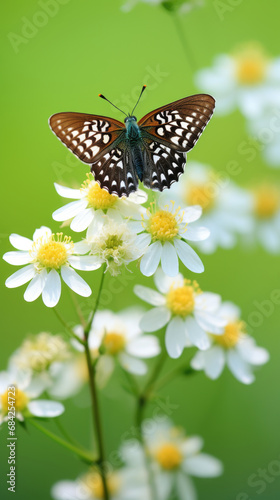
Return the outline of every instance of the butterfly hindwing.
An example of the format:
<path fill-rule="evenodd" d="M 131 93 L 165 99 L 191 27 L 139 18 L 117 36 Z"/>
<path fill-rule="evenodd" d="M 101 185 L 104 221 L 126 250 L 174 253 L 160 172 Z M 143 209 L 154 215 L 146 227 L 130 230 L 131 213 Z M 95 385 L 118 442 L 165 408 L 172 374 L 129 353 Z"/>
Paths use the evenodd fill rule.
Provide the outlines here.
<path fill-rule="evenodd" d="M 212 116 L 215 106 L 215 100 L 210 95 L 204 94 L 199 94 L 179 100 L 155 110 L 144 116 L 139 122 L 139 126 L 143 136 L 152 137 L 159 142 L 179 151 L 186 152 L 193 148 L 198 139 Z"/>
<path fill-rule="evenodd" d="M 180 175 L 183 173 L 186 162 L 186 154 L 183 152 L 176 151 L 168 146 L 162 144 L 155 141 L 145 141 L 145 148 L 143 152 L 144 165 L 143 178 L 143 184 L 148 188 L 155 190 L 162 191 L 167 188 L 170 188 L 172 184 L 178 180 Z"/>
<path fill-rule="evenodd" d="M 68 148 L 84 163 L 91 164 L 111 149 L 115 141 L 120 141 L 122 136 L 125 132 L 124 124 L 116 120 L 102 116 L 79 113 L 66 112 L 64 113 L 57 113 L 50 118 L 50 127 L 55 134 L 62 142 Z"/>
<path fill-rule="evenodd" d="M 126 147 L 126 143 L 122 141 L 119 145 L 103 155 L 99 160 L 94 162 L 91 167 L 91 171 L 94 173 L 95 179 L 103 189 L 107 190 L 111 194 L 115 194 L 120 197 L 125 196 L 129 196 L 129 194 L 136 191 L 138 186 L 138 181 L 135 169 L 133 163 L 130 149 Z"/>

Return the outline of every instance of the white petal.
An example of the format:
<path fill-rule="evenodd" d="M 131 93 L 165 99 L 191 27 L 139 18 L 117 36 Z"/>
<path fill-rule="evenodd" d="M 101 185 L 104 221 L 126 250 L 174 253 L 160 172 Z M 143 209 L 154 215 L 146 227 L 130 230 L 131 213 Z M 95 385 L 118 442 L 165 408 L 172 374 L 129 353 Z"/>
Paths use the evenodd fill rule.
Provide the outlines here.
<path fill-rule="evenodd" d="M 33 243 L 33 241 L 25 237 L 19 236 L 21 235 L 16 234 L 12 233 L 9 238 L 10 242 L 13 246 L 15 248 L 19 250 L 25 251 L 29 251 Z"/>
<path fill-rule="evenodd" d="M 64 406 L 59 402 L 52 401 L 46 400 L 34 400 L 28 403 L 28 408 L 30 412 L 31 413 L 35 416 L 40 417 L 50 418 L 51 417 L 56 417 L 60 415 L 64 412 Z"/>
<path fill-rule="evenodd" d="M 185 321 L 186 326 L 188 335 L 193 345 L 197 347 L 202 350 L 207 350 L 210 346 L 210 342 L 209 338 L 207 334 L 197 323 L 192 317 L 188 317 Z"/>
<path fill-rule="evenodd" d="M 171 286 L 174 287 L 178 287 L 183 286 L 184 282 L 184 278 L 183 278 L 182 274 L 179 273 L 176 277 L 170 277 L 165 274 L 160 267 L 158 269 L 155 274 L 154 279 L 155 284 L 158 289 L 161 293 L 165 294 L 169 292 Z"/>
<path fill-rule="evenodd" d="M 177 275 L 179 271 L 179 265 L 178 260 L 177 253 L 174 247 L 169 241 L 165 242 L 162 249 L 161 262 L 163 272 L 168 276 L 173 277 L 177 276 Z"/>
<path fill-rule="evenodd" d="M 198 294 L 195 299 L 195 308 L 201 310 L 209 312 L 211 312 L 215 311 L 220 307 L 221 303 L 221 296 L 215 293 L 209 292 L 203 292 L 199 294 Z"/>
<path fill-rule="evenodd" d="M 192 359 L 190 363 L 191 367 L 195 370 L 204 370 L 205 368 L 205 352 L 207 351 L 198 351 Z"/>
<path fill-rule="evenodd" d="M 151 235 L 146 233 L 141 233 L 143 234 L 137 235 L 135 242 L 136 246 L 140 249 L 144 249 L 150 244 L 151 240 Z M 129 228 L 131 228 L 131 223 L 129 223 Z M 132 230 L 133 232 L 133 229 Z"/>
<path fill-rule="evenodd" d="M 179 472 L 177 478 L 176 485 L 177 483 L 178 498 L 181 500 L 197 500 L 197 496 L 195 488 L 191 479 L 181 472 Z"/>
<path fill-rule="evenodd" d="M 167 327 L 165 337 L 165 343 L 167 351 L 170 357 L 175 359 L 181 356 L 183 350 L 186 345 L 186 329 L 184 321 L 178 317 L 174 317 L 170 322 Z"/>
<path fill-rule="evenodd" d="M 56 210 L 52 215 L 53 219 L 57 221 L 64 221 L 70 219 L 71 219 L 76 216 L 79 212 L 83 211 L 87 206 L 87 200 L 82 199 L 82 200 L 72 202 Z"/>
<path fill-rule="evenodd" d="M 80 254 L 82 255 L 87 253 L 90 251 L 90 247 L 86 241 L 87 240 L 83 240 L 74 244 L 74 253 L 76 254 Z"/>
<path fill-rule="evenodd" d="M 256 346 L 255 340 L 250 337 L 246 337 L 240 340 L 236 347 L 239 352 L 244 360 L 251 364 L 256 365 L 262 365 L 268 362 L 270 356 L 267 350 L 263 348 Z"/>
<path fill-rule="evenodd" d="M 219 460 L 212 456 L 204 453 L 201 453 L 196 456 L 191 457 L 187 458 L 184 462 L 184 470 L 189 474 L 198 477 L 216 477 L 221 475 L 223 471 L 223 465 Z"/>
<path fill-rule="evenodd" d="M 75 189 L 71 188 L 61 185 L 54 183 L 55 188 L 57 192 L 61 197 L 73 199 L 81 199 L 84 195 L 84 193 L 79 189 Z"/>
<path fill-rule="evenodd" d="M 142 273 L 146 276 L 150 276 L 154 274 L 159 264 L 161 258 L 162 246 L 160 242 L 156 240 L 156 242 L 151 244 L 146 252 L 143 256 L 140 263 L 140 269 Z"/>
<path fill-rule="evenodd" d="M 33 240 L 35 241 L 40 238 L 43 237 L 48 236 L 49 238 L 52 234 L 52 233 L 51 229 L 45 226 L 42 226 L 38 229 L 36 229 L 33 235 Z"/>
<path fill-rule="evenodd" d="M 205 372 L 208 377 L 215 380 L 219 377 L 223 370 L 226 362 L 226 357 L 223 349 L 219 346 L 213 346 L 208 350 L 204 352 L 205 366 Z"/>
<path fill-rule="evenodd" d="M 192 436 L 185 439 L 181 446 L 182 451 L 184 455 L 188 455 L 189 456 L 198 454 L 203 447 L 204 441 L 203 443 L 203 439 L 199 436 Z"/>
<path fill-rule="evenodd" d="M 128 198 L 128 201 L 131 202 L 138 204 L 142 204 L 146 202 L 148 198 L 148 196 L 146 192 L 140 189 L 139 189 L 135 192 L 130 194 Z"/>
<path fill-rule="evenodd" d="M 48 274 L 42 294 L 42 298 L 44 303 L 47 307 L 55 307 L 58 302 L 60 298 L 61 292 L 61 280 L 59 274 L 53 268 Z"/>
<path fill-rule="evenodd" d="M 101 265 L 100 261 L 96 256 L 92 256 L 88 255 L 90 256 L 70 256 L 68 259 L 69 264 L 74 268 L 79 270 L 88 271 L 94 270 L 98 269 Z"/>
<path fill-rule="evenodd" d="M 231 322 L 235 321 L 239 319 L 241 315 L 241 311 L 240 308 L 233 303 L 229 301 L 225 301 L 227 302 L 223 302 L 219 310 L 219 314 L 223 317 L 229 322 Z"/>
<path fill-rule="evenodd" d="M 31 264 L 17 271 L 13 274 L 6 280 L 5 284 L 8 288 L 12 288 L 20 286 L 26 283 L 32 279 L 35 276 L 36 272 L 34 267 L 33 264 Z"/>
<path fill-rule="evenodd" d="M 133 374 L 138 375 L 145 375 L 147 372 L 147 368 L 146 364 L 142 361 L 131 356 L 125 353 L 120 353 L 118 357 L 120 363 L 125 370 Z"/>
<path fill-rule="evenodd" d="M 52 487 L 51 491 L 51 495 L 54 500 L 77 500 L 77 482 L 73 481 L 60 481 L 55 484 Z"/>
<path fill-rule="evenodd" d="M 174 240 L 174 245 L 177 251 L 179 257 L 182 262 L 187 268 L 193 272 L 200 273 L 204 272 L 204 266 L 201 260 L 196 253 L 188 244 L 181 240 L 177 239 Z"/>
<path fill-rule="evenodd" d="M 201 206 L 197 205 L 193 206 L 191 206 L 184 208 L 183 213 L 184 211 L 183 222 L 188 223 L 194 222 L 200 218 L 202 214 L 202 210 Z"/>
<path fill-rule="evenodd" d="M 94 211 L 90 208 L 84 210 L 80 213 L 74 217 L 74 218 L 71 222 L 70 227 L 73 231 L 78 232 L 84 231 L 84 230 L 88 228 L 94 217 Z"/>
<path fill-rule="evenodd" d="M 159 342 L 156 336 L 150 335 L 142 335 L 142 336 L 134 338 L 128 343 L 126 347 L 126 351 L 133 356 L 143 358 L 150 358 L 158 355 L 161 351 Z"/>
<path fill-rule="evenodd" d="M 226 322 L 225 318 L 222 317 L 218 315 L 218 312 L 213 314 L 207 312 L 195 311 L 194 310 L 194 315 L 196 320 L 200 327 L 209 333 L 213 333 L 218 335 L 224 333 L 224 327 L 225 327 L 227 322 Z"/>
<path fill-rule="evenodd" d="M 41 273 L 35 275 L 35 276 L 31 281 L 26 289 L 25 293 L 24 294 L 24 298 L 27 302 L 31 302 L 37 299 L 41 294 L 45 285 L 47 277 L 47 272 L 45 268 Z"/>
<path fill-rule="evenodd" d="M 134 288 L 134 292 L 139 298 L 152 305 L 156 306 L 160 306 L 165 304 L 166 300 L 161 294 L 154 290 L 144 286 L 140 285 L 136 285 Z"/>
<path fill-rule="evenodd" d="M 62 278 L 67 285 L 76 293 L 82 296 L 86 297 L 90 296 L 92 292 L 90 287 L 89 286 L 72 268 L 65 266 L 64 265 L 61 269 L 61 274 Z"/>
<path fill-rule="evenodd" d="M 30 263 L 31 259 L 29 252 L 25 251 L 11 251 L 9 252 L 8 252 L 3 255 L 3 259 L 8 263 L 12 265 L 24 265 Z"/>
<path fill-rule="evenodd" d="M 149 332 L 156 331 L 165 326 L 168 322 L 171 316 L 171 314 L 169 310 L 165 307 L 156 307 L 145 313 L 142 318 L 140 322 L 140 328 L 144 331 Z"/>
<path fill-rule="evenodd" d="M 240 355 L 236 350 L 232 349 L 227 354 L 227 360 L 229 368 L 233 375 L 241 382 L 245 384 L 250 384 L 254 382 L 255 378 L 248 363 L 242 359 Z"/>
<path fill-rule="evenodd" d="M 195 241 L 202 241 L 206 239 L 210 236 L 210 232 L 208 228 L 204 227 L 194 227 L 188 226 L 186 232 L 182 235 L 186 240 Z"/>

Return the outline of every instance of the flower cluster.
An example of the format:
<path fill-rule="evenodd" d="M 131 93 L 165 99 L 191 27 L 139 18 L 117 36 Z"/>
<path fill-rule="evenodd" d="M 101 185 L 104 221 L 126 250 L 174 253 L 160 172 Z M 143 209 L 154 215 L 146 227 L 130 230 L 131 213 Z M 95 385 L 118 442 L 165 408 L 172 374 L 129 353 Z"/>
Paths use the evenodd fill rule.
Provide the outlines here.
<path fill-rule="evenodd" d="M 279 87 L 280 79 L 280 58 L 269 58 L 261 46 L 256 43 L 251 43 L 239 48 L 233 55 L 222 54 L 216 57 L 212 68 L 200 70 L 195 77 L 198 87 L 215 95 L 217 106 L 217 113 L 226 114 L 238 107 L 247 121 L 248 130 L 262 145 L 261 149 L 268 164 L 275 167 L 280 167 L 279 125 L 278 125 L 280 109 Z"/>

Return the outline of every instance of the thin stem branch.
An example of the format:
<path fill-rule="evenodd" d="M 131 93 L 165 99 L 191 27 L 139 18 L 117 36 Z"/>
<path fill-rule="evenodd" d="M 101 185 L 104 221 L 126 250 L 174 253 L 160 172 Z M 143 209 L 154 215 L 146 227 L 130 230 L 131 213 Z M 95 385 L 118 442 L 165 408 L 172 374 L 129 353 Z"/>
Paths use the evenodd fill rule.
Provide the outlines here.
<path fill-rule="evenodd" d="M 170 372 L 161 378 L 156 385 L 156 389 L 159 390 L 163 387 L 164 387 L 168 384 L 175 378 L 178 376 L 184 376 L 193 375 L 199 372 L 188 366 L 182 365 L 182 366 Z"/>
<path fill-rule="evenodd" d="M 97 462 L 103 486 L 104 494 L 104 500 L 110 500 L 106 476 L 106 472 L 104 467 L 105 463 L 105 449 L 103 440 L 103 436 L 101 420 L 98 397 L 95 376 L 95 366 L 92 361 L 88 340 L 94 317 L 99 305 L 104 279 L 105 269 L 103 265 L 102 270 L 102 275 L 98 292 L 94 308 L 87 324 L 84 329 L 84 337 L 85 353 L 89 378 L 90 391 L 91 397 L 92 409 L 93 427 L 96 437 L 98 452 L 98 462 Z"/>
<path fill-rule="evenodd" d="M 75 293 L 70 289 L 69 288 L 71 299 L 72 301 L 76 312 L 80 322 L 83 327 L 84 329 L 87 323 L 83 315 L 79 304 L 76 297 Z"/>
<path fill-rule="evenodd" d="M 170 12 L 171 17 L 173 21 L 177 34 L 184 52 L 188 63 L 193 72 L 196 68 L 195 61 L 192 50 L 191 50 L 181 23 L 180 17 L 178 16 L 176 12 Z"/>
<path fill-rule="evenodd" d="M 63 318 L 62 316 L 54 306 L 53 309 L 53 310 L 56 316 L 60 322 L 64 327 L 66 331 L 80 343 L 83 345 L 84 345 L 84 341 L 79 337 L 76 335 L 72 329 Z"/>
<path fill-rule="evenodd" d="M 85 451 L 78 447 L 72 444 L 58 436 L 51 431 L 47 429 L 36 421 L 35 419 L 31 418 L 28 421 L 35 427 L 44 434 L 50 438 L 57 443 L 61 445 L 65 448 L 71 451 L 88 464 L 92 465 L 97 462 L 96 461 L 96 460 L 89 452 Z"/>
<path fill-rule="evenodd" d="M 78 444 L 69 434 L 64 427 L 59 418 L 60 417 L 56 417 L 54 420 L 57 427 L 66 440 L 70 443 L 75 446 L 79 445 Z"/>

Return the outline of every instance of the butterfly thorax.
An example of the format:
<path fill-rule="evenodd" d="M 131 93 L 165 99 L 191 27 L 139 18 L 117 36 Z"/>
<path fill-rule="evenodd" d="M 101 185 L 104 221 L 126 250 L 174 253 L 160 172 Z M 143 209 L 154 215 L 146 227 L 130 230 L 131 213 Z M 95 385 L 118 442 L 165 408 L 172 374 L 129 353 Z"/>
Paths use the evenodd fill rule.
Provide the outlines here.
<path fill-rule="evenodd" d="M 140 128 L 139 127 L 137 123 L 137 120 L 135 116 L 130 116 L 125 119 L 126 131 L 126 137 L 129 142 L 133 145 L 137 143 L 138 143 L 141 138 Z"/>

